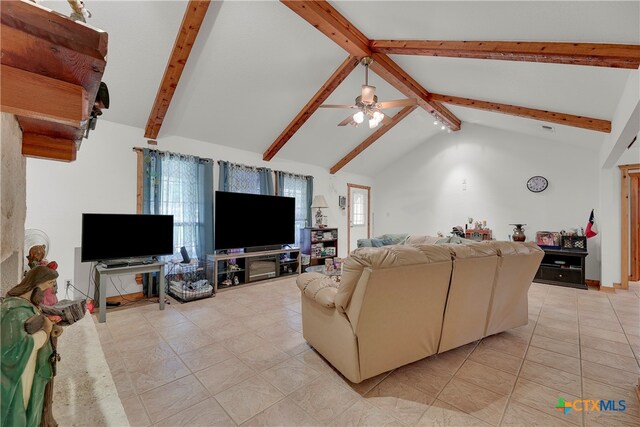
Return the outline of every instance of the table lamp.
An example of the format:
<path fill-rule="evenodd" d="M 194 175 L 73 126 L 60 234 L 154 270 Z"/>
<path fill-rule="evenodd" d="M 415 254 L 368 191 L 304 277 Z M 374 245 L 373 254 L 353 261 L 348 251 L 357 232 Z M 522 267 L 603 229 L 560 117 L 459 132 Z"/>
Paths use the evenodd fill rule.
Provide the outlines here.
<path fill-rule="evenodd" d="M 321 208 L 328 208 L 328 204 L 323 194 L 314 196 L 311 208 L 317 208 L 317 211 L 315 215 L 316 226 L 322 228 L 323 226 L 322 221 L 323 223 L 323 219 Z"/>

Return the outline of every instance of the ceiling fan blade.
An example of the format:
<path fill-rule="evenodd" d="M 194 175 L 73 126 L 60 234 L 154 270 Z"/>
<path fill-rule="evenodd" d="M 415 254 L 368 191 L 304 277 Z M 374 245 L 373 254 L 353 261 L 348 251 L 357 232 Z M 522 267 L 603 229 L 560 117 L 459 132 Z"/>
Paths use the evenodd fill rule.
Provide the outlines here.
<path fill-rule="evenodd" d="M 322 104 L 324 105 L 320 105 L 319 108 L 350 108 L 348 109 L 358 108 L 357 106 L 353 105 L 344 105 L 326 104 Z"/>
<path fill-rule="evenodd" d="M 417 102 L 416 99 L 410 98 L 412 99 L 407 99 L 395 100 L 380 102 L 376 105 L 380 109 L 382 109 L 400 107 L 416 105 Z"/>
<path fill-rule="evenodd" d="M 349 116 L 338 124 L 338 126 L 345 126 L 349 124 L 355 125 L 356 124 L 354 120 L 353 119 L 353 115 L 349 115 Z"/>

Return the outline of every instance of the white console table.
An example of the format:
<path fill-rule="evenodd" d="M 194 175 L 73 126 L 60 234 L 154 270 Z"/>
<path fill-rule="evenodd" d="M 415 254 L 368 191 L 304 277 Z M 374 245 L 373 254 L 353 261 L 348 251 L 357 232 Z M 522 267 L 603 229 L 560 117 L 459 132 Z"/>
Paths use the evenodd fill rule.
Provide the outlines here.
<path fill-rule="evenodd" d="M 159 290 L 159 309 L 164 310 L 164 262 L 153 262 L 155 263 L 110 268 L 106 268 L 101 265 L 96 266 L 96 282 L 99 283 L 99 322 L 102 323 L 106 322 L 106 290 L 107 280 L 109 276 L 140 274 L 158 272 L 159 276 L 158 286 Z"/>

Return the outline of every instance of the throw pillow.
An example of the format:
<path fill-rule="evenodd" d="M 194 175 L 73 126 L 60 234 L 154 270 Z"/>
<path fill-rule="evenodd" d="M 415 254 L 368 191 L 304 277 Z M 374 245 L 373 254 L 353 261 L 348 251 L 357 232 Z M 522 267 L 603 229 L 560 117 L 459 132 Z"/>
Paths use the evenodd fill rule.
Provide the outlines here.
<path fill-rule="evenodd" d="M 380 247 L 384 246 L 384 241 L 381 239 L 371 239 L 371 246 L 374 247 Z"/>

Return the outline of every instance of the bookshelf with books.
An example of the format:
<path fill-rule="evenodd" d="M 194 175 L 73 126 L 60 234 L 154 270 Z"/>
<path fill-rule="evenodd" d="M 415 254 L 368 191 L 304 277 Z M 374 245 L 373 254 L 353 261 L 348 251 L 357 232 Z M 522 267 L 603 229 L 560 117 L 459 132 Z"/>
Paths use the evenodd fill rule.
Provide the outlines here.
<path fill-rule="evenodd" d="M 304 254 L 310 255 L 310 265 L 324 265 L 326 258 L 333 258 L 338 256 L 338 228 L 319 228 L 313 227 L 311 228 L 304 228 L 300 230 L 301 234 L 301 249 Z"/>

